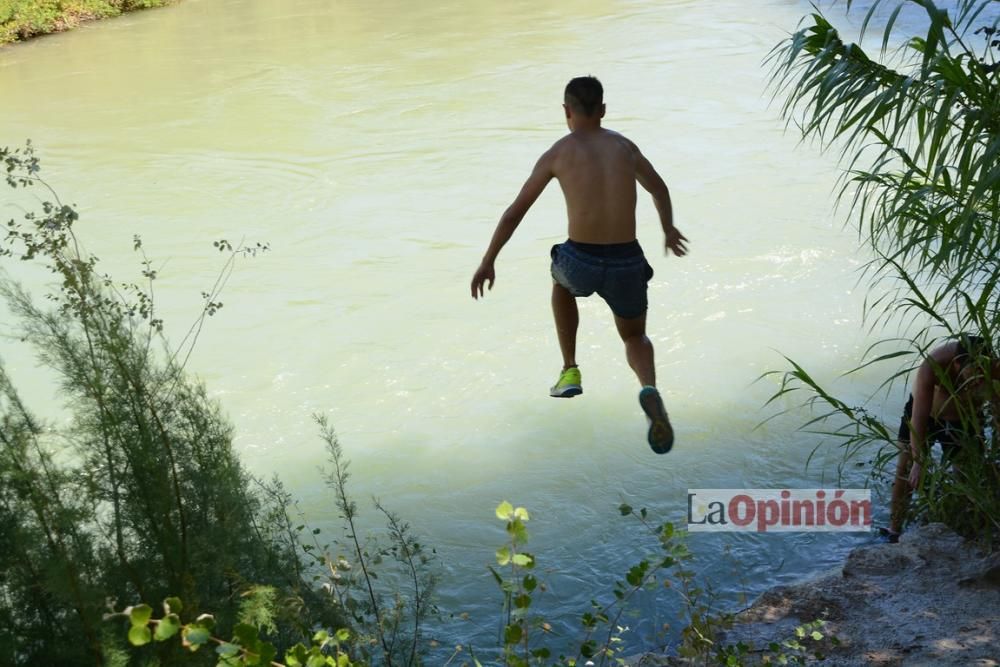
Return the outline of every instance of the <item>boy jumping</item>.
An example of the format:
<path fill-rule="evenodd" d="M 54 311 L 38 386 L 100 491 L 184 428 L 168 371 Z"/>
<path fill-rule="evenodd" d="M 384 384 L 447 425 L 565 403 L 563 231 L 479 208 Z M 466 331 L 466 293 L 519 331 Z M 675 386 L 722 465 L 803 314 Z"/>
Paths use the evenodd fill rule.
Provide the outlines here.
<path fill-rule="evenodd" d="M 567 203 L 568 240 L 551 248 L 552 305 L 564 369 L 549 394 L 554 397 L 571 397 L 582 393 L 581 375 L 576 360 L 576 336 L 579 320 L 576 298 L 598 293 L 612 309 L 619 334 L 625 344 L 627 360 L 642 385 L 638 402 L 649 419 L 648 442 L 654 452 L 661 454 L 670 451 L 675 437 L 660 395 L 656 388 L 653 345 L 645 334 L 648 280 L 654 275 L 636 238 L 636 180 L 652 195 L 665 236 L 665 248 L 678 256 L 686 255 L 686 238 L 674 226 L 668 187 L 639 149 L 623 135 L 600 127 L 605 111 L 602 86 L 594 76 L 573 78 L 566 87 L 563 107 L 570 132 L 541 156 L 517 197 L 502 215 L 485 254 L 470 283 L 473 299 L 483 295 L 486 282 L 491 290 L 495 279 L 494 261 L 536 199 L 554 176 L 558 180 Z"/>

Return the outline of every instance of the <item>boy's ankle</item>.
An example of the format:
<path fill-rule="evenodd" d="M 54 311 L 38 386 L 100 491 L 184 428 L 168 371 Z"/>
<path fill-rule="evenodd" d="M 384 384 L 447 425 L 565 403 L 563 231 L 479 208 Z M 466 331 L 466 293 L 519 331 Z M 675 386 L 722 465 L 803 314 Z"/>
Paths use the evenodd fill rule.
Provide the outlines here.
<path fill-rule="evenodd" d="M 881 537 L 885 538 L 888 543 L 898 543 L 901 534 L 901 530 L 894 530 L 890 527 L 879 527 L 878 531 Z"/>

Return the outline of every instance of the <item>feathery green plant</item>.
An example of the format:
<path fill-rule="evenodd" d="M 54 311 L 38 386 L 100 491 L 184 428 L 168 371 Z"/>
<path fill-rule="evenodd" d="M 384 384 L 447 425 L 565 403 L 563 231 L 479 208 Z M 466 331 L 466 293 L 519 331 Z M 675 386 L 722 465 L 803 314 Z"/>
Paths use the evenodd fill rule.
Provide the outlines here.
<path fill-rule="evenodd" d="M 55 372 L 72 419 L 59 428 L 36 419 L 20 399 L 8 375 L 0 368 L 0 609 L 0 662 L 7 664 L 61 664 L 100 663 L 118 648 L 106 641 L 101 619 L 109 598 L 127 600 L 182 596 L 192 608 L 212 608 L 222 629 L 231 627 L 248 608 L 240 604 L 266 587 L 281 591 L 281 600 L 308 600 L 313 618 L 335 623 L 338 615 L 328 600 L 303 580 L 299 552 L 284 538 L 280 523 L 262 525 L 261 516 L 275 521 L 288 509 L 257 490 L 232 449 L 232 429 L 202 385 L 185 373 L 184 364 L 204 320 L 222 306 L 218 296 L 237 257 L 264 251 L 267 246 L 235 247 L 221 240 L 215 246 L 228 256 L 219 281 L 204 297 L 203 309 L 182 345 L 173 350 L 162 337 L 163 323 L 155 309 L 151 287 L 157 276 L 149 259 L 142 255 L 144 285 L 118 282 L 100 271 L 98 259 L 82 252 L 73 229 L 78 213 L 59 199 L 39 176 L 39 162 L 31 144 L 19 149 L 0 148 L 0 158 L 9 188 L 44 190 L 45 198 L 19 220 L 8 220 L 0 246 L 0 259 L 26 261 L 45 268 L 54 279 L 42 305 L 10 277 L 0 276 L 0 288 L 21 341 L 34 348 L 41 362 Z M 277 637 L 306 637 L 312 629 L 302 628 L 293 609 L 278 609 L 268 625 Z M 167 664 L 177 658 L 177 652 L 161 644 L 141 651 Z M 133 248 L 142 254 L 141 240 L 134 239 Z"/>
<path fill-rule="evenodd" d="M 358 506 L 348 493 L 349 465 L 335 432 L 324 417 L 317 415 L 316 419 L 326 446 L 331 468 L 326 471 L 327 486 L 334 492 L 336 506 L 343 522 L 346 543 L 315 547 L 315 561 L 331 574 L 324 585 L 349 613 L 357 634 L 354 644 L 358 657 L 373 665 L 414 667 L 422 662 L 423 654 L 422 629 L 428 618 L 438 612 L 431 599 L 438 580 L 434 565 L 435 554 L 427 551 L 414 536 L 408 523 L 389 510 L 377 499 L 373 499 L 374 506 L 385 518 L 389 543 L 374 538 L 364 539 L 360 532 Z M 396 565 L 392 569 L 384 566 L 385 558 Z M 378 646 L 374 652 L 368 650 L 368 646 Z"/>

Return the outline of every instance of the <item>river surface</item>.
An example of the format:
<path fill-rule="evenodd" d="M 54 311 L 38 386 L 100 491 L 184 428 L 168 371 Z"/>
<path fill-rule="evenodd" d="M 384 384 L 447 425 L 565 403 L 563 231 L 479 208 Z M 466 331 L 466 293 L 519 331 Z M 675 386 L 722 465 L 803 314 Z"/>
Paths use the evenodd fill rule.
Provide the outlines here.
<path fill-rule="evenodd" d="M 823 448 L 808 462 L 822 437 L 796 430 L 806 413 L 794 412 L 755 429 L 774 409 L 761 407 L 777 384 L 754 379 L 792 357 L 857 401 L 872 392 L 881 378 L 863 374 L 837 381 L 869 344 L 861 320 L 864 296 L 856 237 L 835 209 L 836 156 L 799 142 L 771 104 L 763 58 L 811 8 L 800 0 L 640 0 L 408 2 L 397 0 L 185 0 L 176 6 L 122 17 L 0 51 L 0 141 L 10 146 L 34 140 L 49 184 L 82 212 L 77 233 L 108 270 L 121 278 L 139 275 L 131 238 L 139 234 L 159 273 L 156 299 L 171 339 L 181 340 L 223 264 L 213 240 L 269 244 L 270 252 L 238 263 L 221 297 L 225 307 L 204 327 L 188 364 L 234 421 L 236 447 L 252 473 L 280 476 L 297 497 L 309 523 L 335 535 L 340 519 L 320 473 L 326 456 L 312 414 L 327 414 L 352 465 L 351 489 L 362 509 L 363 532 L 382 530 L 367 498 L 377 496 L 436 549 L 444 576 L 438 601 L 446 616 L 429 630 L 445 652 L 455 643 L 495 646 L 501 596 L 486 569 L 505 536 L 493 508 L 504 498 L 530 509 L 533 550 L 549 589 L 537 602 L 561 639 L 576 636 L 577 618 L 652 545 L 616 509 L 621 502 L 648 508 L 654 518 L 684 524 L 687 488 L 815 487 L 835 484 L 839 452 Z M 665 257 L 654 208 L 640 192 L 639 235 L 656 273 L 650 287 L 649 329 L 678 444 L 666 457 L 650 453 L 633 378 L 604 303 L 583 302 L 578 350 L 586 394 L 570 401 L 547 398 L 561 365 L 549 308 L 549 247 L 566 236 L 559 186 L 551 183 L 498 259 L 496 288 L 477 303 L 467 287 L 494 227 L 540 154 L 565 132 L 560 93 L 569 77 L 590 73 L 603 79 L 608 126 L 632 137 L 671 187 L 678 227 L 691 239 L 689 257 Z M 830 567 L 864 534 L 800 534 L 690 537 L 700 569 L 729 600 Z M 625 616 L 627 650 L 655 649 L 675 640 L 676 594 L 663 590 L 639 596 L 637 613 Z M 16 341 L 3 340 L 0 352 L 34 409 L 60 419 L 50 379 Z M 905 399 L 900 388 L 874 406 L 891 424 Z M 845 486 L 862 484 L 864 470 L 851 466 Z"/>

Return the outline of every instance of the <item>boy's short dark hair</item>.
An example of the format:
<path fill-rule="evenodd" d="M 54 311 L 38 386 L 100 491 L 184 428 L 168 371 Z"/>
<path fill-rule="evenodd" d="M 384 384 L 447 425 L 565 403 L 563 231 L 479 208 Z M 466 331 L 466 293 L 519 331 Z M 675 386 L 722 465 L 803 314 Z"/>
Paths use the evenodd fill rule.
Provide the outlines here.
<path fill-rule="evenodd" d="M 564 94 L 564 103 L 576 112 L 589 116 L 595 115 L 599 110 L 603 102 L 603 88 L 599 80 L 594 76 L 574 77 L 566 86 Z"/>

